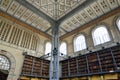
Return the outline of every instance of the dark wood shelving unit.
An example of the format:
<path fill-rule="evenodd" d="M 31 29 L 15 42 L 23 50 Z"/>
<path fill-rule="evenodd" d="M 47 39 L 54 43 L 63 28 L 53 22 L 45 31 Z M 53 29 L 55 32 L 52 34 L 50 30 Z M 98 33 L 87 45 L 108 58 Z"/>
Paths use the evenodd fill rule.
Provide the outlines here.
<path fill-rule="evenodd" d="M 49 71 L 50 61 L 46 60 L 43 60 L 42 67 L 42 76 L 48 77 L 49 75 Z"/>
<path fill-rule="evenodd" d="M 44 78 L 48 78 L 49 76 L 49 65 L 50 61 L 48 60 L 42 59 L 28 55 L 25 55 L 24 61 L 22 69 L 21 76 L 26 76 L 33 77 Z"/>
<path fill-rule="evenodd" d="M 62 76 L 64 77 L 69 76 L 69 71 L 68 64 L 69 66 L 68 62 L 68 58 L 67 60 L 61 61 L 62 65 L 61 63 L 62 67 Z"/>
<path fill-rule="evenodd" d="M 29 56 L 25 56 L 24 63 L 22 70 L 22 74 L 25 75 L 31 75 L 32 71 L 33 63 L 33 57 Z"/>
<path fill-rule="evenodd" d="M 113 58 L 111 53 L 111 49 L 109 48 L 105 49 L 104 49 L 98 52 L 99 53 L 100 63 L 101 61 L 102 72 L 110 72 L 114 71 L 114 65 Z"/>
<path fill-rule="evenodd" d="M 96 73 L 100 72 L 100 68 L 98 58 L 97 53 L 91 53 L 93 54 L 88 54 L 87 57 L 89 70 L 89 73 Z"/>
<path fill-rule="evenodd" d="M 77 73 L 77 65 L 76 58 L 73 58 L 69 59 L 69 67 L 70 75 L 76 75 Z"/>
<path fill-rule="evenodd" d="M 42 60 L 41 60 L 37 58 L 35 58 L 34 61 L 33 74 L 33 75 L 40 76 L 41 74 L 41 69 L 42 65 L 40 64 L 42 64 Z"/>
<path fill-rule="evenodd" d="M 71 76 L 74 77 L 79 76 L 77 77 L 83 76 L 97 74 L 95 75 L 103 74 L 116 73 L 120 72 L 120 45 L 115 45 L 117 46 L 113 46 L 108 48 L 104 48 L 100 50 L 88 53 L 89 54 L 80 55 L 76 57 L 74 57 L 61 61 L 62 71 L 62 78 L 71 77 Z"/>
<path fill-rule="evenodd" d="M 60 78 L 67 78 L 71 77 L 70 78 L 74 77 L 87 76 L 85 75 L 89 76 L 94 74 L 99 75 L 103 74 L 116 73 L 120 72 L 120 45 L 118 45 L 108 48 L 103 49 L 86 54 L 77 56 L 78 57 L 72 57 L 65 60 L 60 61 L 61 65 L 61 69 L 62 77 Z M 42 59 L 35 57 L 27 55 L 25 55 L 25 57 L 22 70 L 22 74 L 20 75 L 25 76 L 35 77 L 44 78 L 48 79 L 49 77 L 49 71 L 50 61 L 48 60 Z"/>
<path fill-rule="evenodd" d="M 77 59 L 78 64 L 77 62 L 78 66 L 78 74 L 87 74 L 88 73 L 87 69 L 87 65 L 86 56 L 78 56 Z"/>
<path fill-rule="evenodd" d="M 119 70 L 120 72 L 120 46 L 119 45 L 117 46 L 111 48 L 111 49 L 115 59 L 116 70 Z"/>

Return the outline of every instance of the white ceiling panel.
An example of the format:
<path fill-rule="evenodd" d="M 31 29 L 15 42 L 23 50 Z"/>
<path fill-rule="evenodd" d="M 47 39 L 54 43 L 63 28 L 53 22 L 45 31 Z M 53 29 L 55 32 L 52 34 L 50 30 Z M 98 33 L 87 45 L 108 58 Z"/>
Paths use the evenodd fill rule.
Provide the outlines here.
<path fill-rule="evenodd" d="M 107 4 L 107 0 L 98 0 L 98 2 L 100 6 L 104 12 L 105 13 L 109 11 L 110 11 L 110 7 L 108 3 Z"/>
<path fill-rule="evenodd" d="M 25 13 L 22 15 L 20 19 L 24 21 L 25 21 L 31 16 L 33 12 L 28 9 L 27 9 Z"/>
<path fill-rule="evenodd" d="M 111 8 L 112 9 L 116 8 L 117 6 L 118 8 L 118 4 L 117 0 L 107 0 L 109 5 Z"/>
<path fill-rule="evenodd" d="M 14 1 L 13 1 L 9 7 L 7 11 L 9 14 L 13 15 L 16 11 L 20 5 L 19 4 L 18 2 Z"/>
<path fill-rule="evenodd" d="M 90 16 L 83 10 L 82 9 L 81 13 L 80 13 L 84 20 L 87 22 L 91 20 Z"/>
<path fill-rule="evenodd" d="M 21 5 L 17 10 L 15 14 L 15 17 L 19 18 L 20 17 L 22 16 L 20 15 L 24 15 L 22 14 L 26 11 L 27 7 L 26 9 L 25 7 Z"/>
<path fill-rule="evenodd" d="M 61 29 L 60 28 L 60 33 L 58 34 L 63 35 L 65 34 L 65 31 Z"/>
<path fill-rule="evenodd" d="M 0 4 L 0 9 L 3 9 L 1 10 L 6 11 L 10 4 L 11 4 L 12 0 L 2 0 Z"/>
<path fill-rule="evenodd" d="M 30 24 L 37 18 L 37 15 L 36 14 L 32 14 L 27 20 L 26 22 Z"/>
<path fill-rule="evenodd" d="M 103 13 L 103 12 L 100 6 L 97 2 L 94 2 L 91 6 L 94 11 L 97 15 L 97 16 L 101 16 Z"/>
<path fill-rule="evenodd" d="M 95 14 L 93 10 L 89 5 L 86 9 L 85 7 L 85 10 L 91 18 L 92 19 L 96 18 L 97 17 L 96 12 Z"/>

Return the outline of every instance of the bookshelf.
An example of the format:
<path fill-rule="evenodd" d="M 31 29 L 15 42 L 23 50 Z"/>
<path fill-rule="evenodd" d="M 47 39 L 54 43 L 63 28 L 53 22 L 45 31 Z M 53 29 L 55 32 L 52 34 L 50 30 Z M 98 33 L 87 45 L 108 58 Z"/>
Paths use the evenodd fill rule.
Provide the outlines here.
<path fill-rule="evenodd" d="M 25 57 L 22 69 L 21 76 L 26 76 L 33 77 L 44 78 L 48 78 L 49 76 L 49 65 L 50 61 L 48 60 L 42 59 L 35 57 L 27 55 L 25 55 Z"/>
<path fill-rule="evenodd" d="M 69 72 L 68 63 L 68 58 L 67 60 L 61 61 L 62 69 L 62 76 L 64 77 L 69 76 Z"/>
<path fill-rule="evenodd" d="M 34 61 L 33 74 L 33 75 L 37 76 L 41 76 L 41 69 L 42 65 L 40 64 L 42 64 L 42 60 L 41 60 L 37 58 L 35 58 Z"/>
<path fill-rule="evenodd" d="M 94 53 L 90 54 L 87 55 L 87 59 L 88 63 L 89 73 L 96 73 L 100 72 L 100 68 L 97 54 L 95 51 Z"/>
<path fill-rule="evenodd" d="M 32 71 L 33 63 L 33 57 L 29 56 L 25 56 L 24 63 L 23 62 L 24 66 L 23 64 L 22 74 L 25 75 L 31 75 Z"/>
<path fill-rule="evenodd" d="M 116 73 L 120 72 L 120 45 L 116 45 L 108 48 L 106 48 L 96 51 L 82 55 L 80 55 L 76 57 L 72 57 L 65 60 L 61 61 L 62 71 L 62 78 L 68 77 L 83 76 L 95 74 L 97 74 L 95 75 L 99 74 L 97 75 Z"/>
<path fill-rule="evenodd" d="M 69 59 L 69 65 L 70 75 L 76 75 L 77 73 L 77 65 L 76 58 L 73 58 Z"/>
<path fill-rule="evenodd" d="M 78 56 L 77 59 L 78 64 L 77 62 L 78 65 L 78 74 L 87 74 L 88 73 L 87 69 L 87 65 L 86 56 L 82 55 L 83 56 Z"/>
<path fill-rule="evenodd" d="M 49 76 L 49 69 L 50 61 L 47 60 L 43 60 L 42 67 L 42 71 L 41 69 L 42 72 L 42 76 L 47 77 Z"/>
<path fill-rule="evenodd" d="M 115 62 L 116 70 L 119 70 L 120 72 L 120 45 L 116 46 L 111 48 L 111 49 L 114 56 Z"/>
<path fill-rule="evenodd" d="M 111 53 L 111 49 L 109 48 L 105 49 L 104 49 L 98 52 L 99 53 L 100 63 L 101 61 L 102 72 L 110 72 L 114 71 L 114 65 L 113 58 Z"/>

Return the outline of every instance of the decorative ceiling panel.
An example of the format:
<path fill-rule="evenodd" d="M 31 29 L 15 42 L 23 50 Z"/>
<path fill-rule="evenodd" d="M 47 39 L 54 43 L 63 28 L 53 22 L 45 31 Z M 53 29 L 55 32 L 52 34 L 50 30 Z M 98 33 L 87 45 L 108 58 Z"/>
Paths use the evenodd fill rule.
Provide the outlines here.
<path fill-rule="evenodd" d="M 108 2 L 107 4 L 107 0 L 99 0 L 98 2 L 101 8 L 104 12 L 105 13 L 111 10 L 110 9 Z"/>
<path fill-rule="evenodd" d="M 107 0 L 109 5 L 110 5 L 110 8 L 113 9 L 117 7 L 118 7 L 118 1 L 120 0 Z"/>
<path fill-rule="evenodd" d="M 83 25 L 88 23 L 88 22 L 93 20 L 110 11 L 115 8 L 120 6 L 120 4 L 119 6 L 120 0 L 96 0 L 96 1 L 85 7 L 77 13 L 66 20 L 61 24 L 61 27 L 64 29 L 69 32 L 75 29 L 77 29 L 77 28 L 82 26 Z"/>
<path fill-rule="evenodd" d="M 23 14 L 27 9 L 23 6 L 21 5 L 16 12 L 15 15 L 17 18 L 21 17 Z"/>
<path fill-rule="evenodd" d="M 37 15 L 33 13 L 27 20 L 26 22 L 30 24 L 37 18 Z"/>
<path fill-rule="evenodd" d="M 12 15 L 12 13 L 13 15 L 19 6 L 19 3 L 15 1 L 13 1 L 10 5 L 7 11 L 8 13 Z"/>
<path fill-rule="evenodd" d="M 64 35 L 65 33 L 66 32 L 62 29 L 60 29 L 60 31 L 59 35 Z"/>
<path fill-rule="evenodd" d="M 79 5 L 86 1 L 87 0 L 25 0 L 28 2 L 38 9 L 40 10 L 55 20 L 57 20 L 64 16 L 64 15 L 68 13 Z"/>
<path fill-rule="evenodd" d="M 94 11 L 97 15 L 97 16 L 101 16 L 103 13 L 103 12 L 99 4 L 97 3 L 99 2 L 94 2 L 91 6 Z"/>
<path fill-rule="evenodd" d="M 20 19 L 24 21 L 25 21 L 31 16 L 33 12 L 28 9 L 27 9 L 25 13 L 24 11 L 24 13 L 21 17 Z"/>
<path fill-rule="evenodd" d="M 93 10 L 89 5 L 86 9 L 85 7 L 85 10 L 91 18 L 92 19 L 94 19 L 96 16 L 96 12 L 95 14 Z"/>
<path fill-rule="evenodd" d="M 5 12 L 6 10 L 9 6 L 11 4 L 12 0 L 2 0 L 0 5 L 0 9 L 4 10 Z"/>

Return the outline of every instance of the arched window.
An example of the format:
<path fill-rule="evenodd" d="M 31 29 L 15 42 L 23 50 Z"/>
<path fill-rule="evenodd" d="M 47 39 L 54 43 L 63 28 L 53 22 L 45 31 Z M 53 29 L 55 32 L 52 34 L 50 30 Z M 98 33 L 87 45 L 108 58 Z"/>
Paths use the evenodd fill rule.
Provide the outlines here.
<path fill-rule="evenodd" d="M 94 30 L 93 29 L 92 35 L 94 43 L 94 45 L 97 45 L 102 44 L 106 42 L 110 41 L 110 37 L 108 31 L 104 25 L 102 25 L 100 26 Z"/>
<path fill-rule="evenodd" d="M 79 35 L 76 39 L 75 37 L 74 44 L 74 48 L 75 52 L 78 51 L 85 49 L 86 49 L 86 45 L 85 36 L 83 35 Z"/>
<path fill-rule="evenodd" d="M 10 68 L 10 63 L 8 59 L 4 56 L 0 55 L 0 69 L 7 70 L 11 69 Z"/>
<path fill-rule="evenodd" d="M 47 42 L 45 46 L 45 54 L 51 53 L 52 45 L 50 42 Z"/>
<path fill-rule="evenodd" d="M 60 48 L 60 52 L 61 54 L 59 55 L 66 55 L 67 53 L 67 45 L 64 41 L 62 44 L 61 42 Z"/>
<path fill-rule="evenodd" d="M 117 26 L 120 32 L 120 17 L 119 17 L 116 22 Z"/>

